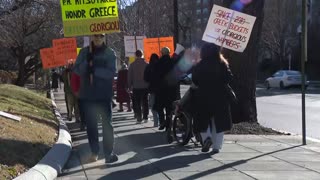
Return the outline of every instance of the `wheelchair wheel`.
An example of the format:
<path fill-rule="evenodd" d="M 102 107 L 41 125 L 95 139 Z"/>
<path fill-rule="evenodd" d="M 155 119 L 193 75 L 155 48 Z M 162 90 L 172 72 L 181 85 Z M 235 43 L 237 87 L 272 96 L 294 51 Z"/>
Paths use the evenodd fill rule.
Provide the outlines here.
<path fill-rule="evenodd" d="M 178 144 L 183 146 L 189 143 L 189 142 L 192 137 L 192 120 L 189 116 L 184 113 L 179 114 L 181 115 L 175 116 L 173 123 L 173 133 L 174 137 L 178 143 Z"/>

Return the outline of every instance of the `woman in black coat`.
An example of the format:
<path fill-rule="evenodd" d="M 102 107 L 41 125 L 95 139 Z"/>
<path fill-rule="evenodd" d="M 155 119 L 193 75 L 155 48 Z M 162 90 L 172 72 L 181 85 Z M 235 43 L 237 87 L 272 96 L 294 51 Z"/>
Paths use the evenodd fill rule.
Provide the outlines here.
<path fill-rule="evenodd" d="M 204 145 L 202 149 L 203 152 L 208 152 L 213 142 L 213 152 L 218 153 L 222 146 L 224 131 L 230 130 L 232 126 L 230 108 L 230 103 L 228 99 L 228 95 L 226 92 L 226 87 L 232 78 L 232 74 L 229 68 L 227 61 L 220 56 L 219 49 L 216 45 L 207 43 L 201 48 L 201 60 L 195 67 L 193 71 L 192 78 L 193 83 L 198 87 L 194 94 L 194 104 L 195 102 L 194 116 L 195 120 L 194 127 L 194 132 L 201 132 L 202 138 L 204 141 Z M 211 138 L 210 137 L 210 127 L 212 131 Z"/>

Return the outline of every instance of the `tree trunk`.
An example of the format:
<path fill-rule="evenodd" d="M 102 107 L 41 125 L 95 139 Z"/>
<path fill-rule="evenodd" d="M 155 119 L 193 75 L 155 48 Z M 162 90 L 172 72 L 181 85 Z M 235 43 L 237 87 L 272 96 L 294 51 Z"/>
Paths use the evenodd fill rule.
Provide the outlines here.
<path fill-rule="evenodd" d="M 261 35 L 262 28 L 264 15 L 264 0 L 253 0 L 250 4 L 245 7 L 242 12 L 248 14 L 255 16 L 257 18 L 249 41 L 246 50 L 242 53 L 240 53 L 224 49 L 223 54 L 229 61 L 230 67 L 234 75 L 234 79 L 231 85 L 236 93 L 239 100 L 237 107 L 232 107 L 232 113 L 233 119 L 237 122 L 257 122 L 256 94 L 256 84 L 257 70 L 258 52 L 259 42 Z M 223 5 L 228 8 L 234 2 L 231 0 L 224 0 Z"/>
<path fill-rule="evenodd" d="M 25 85 L 25 58 L 21 57 L 19 57 L 18 62 L 19 69 L 18 72 L 18 77 L 15 83 L 15 85 L 20 86 L 21 86 L 21 87 Z"/>

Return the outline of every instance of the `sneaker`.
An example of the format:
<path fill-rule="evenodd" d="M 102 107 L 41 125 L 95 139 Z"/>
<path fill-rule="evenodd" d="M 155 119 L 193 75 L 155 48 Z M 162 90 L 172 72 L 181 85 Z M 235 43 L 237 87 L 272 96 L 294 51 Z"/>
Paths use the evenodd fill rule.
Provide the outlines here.
<path fill-rule="evenodd" d="M 118 156 L 115 154 L 111 154 L 110 156 L 105 159 L 105 163 L 113 163 L 118 161 Z"/>
<path fill-rule="evenodd" d="M 212 146 L 212 143 L 211 138 L 208 138 L 204 141 L 203 146 L 201 151 L 204 152 L 208 152 L 209 151 L 211 146 Z"/>
<path fill-rule="evenodd" d="M 132 109 L 128 109 L 127 112 L 132 112 Z"/>
<path fill-rule="evenodd" d="M 122 109 L 120 109 L 116 112 L 123 112 L 125 110 Z"/>
<path fill-rule="evenodd" d="M 142 121 L 137 121 L 136 124 L 142 124 Z"/>

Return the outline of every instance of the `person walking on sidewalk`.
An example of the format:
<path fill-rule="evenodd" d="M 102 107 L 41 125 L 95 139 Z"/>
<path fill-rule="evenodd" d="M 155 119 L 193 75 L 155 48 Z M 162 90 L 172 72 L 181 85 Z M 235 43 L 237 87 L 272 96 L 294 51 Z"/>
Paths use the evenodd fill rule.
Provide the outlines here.
<path fill-rule="evenodd" d="M 128 108 L 127 112 L 131 112 L 132 111 L 131 109 L 130 96 L 128 90 L 128 83 L 127 85 L 128 79 L 128 68 L 127 66 L 123 61 L 121 70 L 118 71 L 117 85 L 116 86 L 117 92 L 117 96 L 116 98 L 119 103 L 119 108 L 118 112 L 123 112 L 123 103 L 127 103 Z"/>
<path fill-rule="evenodd" d="M 177 92 L 177 83 L 175 75 L 173 70 L 174 68 L 174 63 L 172 59 L 170 57 L 170 49 L 167 47 L 165 47 L 161 49 L 161 53 L 162 55 L 159 61 L 156 65 L 155 72 L 155 81 L 157 82 L 156 95 L 156 102 L 155 104 L 157 111 L 159 114 L 160 127 L 159 130 L 164 130 L 162 129 L 166 128 L 168 142 L 171 143 L 172 142 L 171 129 L 173 110 L 173 102 L 178 99 L 176 98 L 178 97 Z M 166 112 L 164 116 L 164 108 Z"/>
<path fill-rule="evenodd" d="M 51 78 L 52 82 L 51 87 L 54 91 L 54 92 L 58 92 L 59 82 L 60 76 L 56 71 L 54 68 L 52 71 Z"/>
<path fill-rule="evenodd" d="M 154 123 L 154 127 L 158 127 L 159 125 L 159 116 L 157 111 L 155 108 L 155 94 L 157 86 L 157 82 L 154 77 L 155 77 L 155 73 L 154 75 L 155 70 L 155 66 L 158 62 L 159 60 L 159 56 L 156 54 L 152 54 L 148 65 L 145 70 L 144 75 L 144 80 L 149 83 L 149 87 L 150 97 L 149 104 L 152 111 Z"/>
<path fill-rule="evenodd" d="M 113 90 L 112 85 L 115 73 L 116 73 L 116 55 L 114 51 L 106 46 L 104 42 L 105 36 L 103 33 L 98 35 L 93 35 L 91 45 L 92 48 L 88 47 L 83 48 L 80 52 L 75 64 L 74 72 L 79 75 L 81 80 L 80 85 L 79 97 L 81 101 L 81 109 L 85 110 L 84 114 L 87 127 L 87 134 L 92 154 L 89 159 L 89 161 L 95 161 L 98 159 L 99 149 L 99 143 L 98 122 L 101 121 L 102 123 L 103 149 L 106 163 L 110 163 L 118 161 L 118 156 L 113 152 L 114 148 L 114 130 L 112 124 L 112 104 Z"/>
<path fill-rule="evenodd" d="M 148 104 L 148 84 L 144 79 L 144 73 L 145 69 L 148 65 L 142 57 L 143 57 L 143 53 L 141 50 L 137 50 L 135 54 L 136 56 L 136 60 L 130 65 L 128 75 L 128 88 L 133 91 L 133 98 L 134 100 L 133 105 L 134 111 L 136 114 L 137 122 L 138 124 L 142 122 L 142 118 L 143 119 L 145 123 L 148 122 L 149 109 Z M 143 117 L 142 117 L 142 113 L 141 106 L 142 104 L 143 113 Z"/>
<path fill-rule="evenodd" d="M 194 108 L 195 106 L 194 115 L 195 120 L 194 123 L 194 132 L 201 132 L 202 139 L 204 140 L 204 144 L 202 148 L 202 152 L 209 152 L 211 144 L 214 153 L 218 153 L 221 148 L 223 143 L 224 131 L 230 130 L 232 126 L 230 107 L 230 103 L 228 99 L 227 89 L 226 88 L 232 78 L 232 74 L 229 68 L 228 63 L 219 53 L 219 47 L 213 44 L 207 43 L 201 48 L 201 61 L 193 68 L 192 81 L 198 87 L 194 94 Z M 211 128 L 212 134 L 209 132 Z"/>
<path fill-rule="evenodd" d="M 74 111 L 76 122 L 80 122 L 80 115 L 78 103 L 78 99 L 77 98 L 73 92 L 71 86 L 71 79 L 72 73 L 73 63 L 69 63 L 67 66 L 67 68 L 63 71 L 62 76 L 62 78 L 61 78 L 64 84 L 65 99 L 67 107 L 67 113 L 68 113 L 67 117 L 69 121 L 72 121 L 73 111 Z"/>

